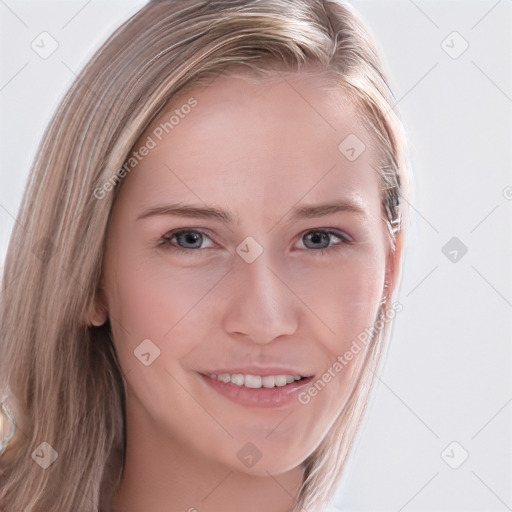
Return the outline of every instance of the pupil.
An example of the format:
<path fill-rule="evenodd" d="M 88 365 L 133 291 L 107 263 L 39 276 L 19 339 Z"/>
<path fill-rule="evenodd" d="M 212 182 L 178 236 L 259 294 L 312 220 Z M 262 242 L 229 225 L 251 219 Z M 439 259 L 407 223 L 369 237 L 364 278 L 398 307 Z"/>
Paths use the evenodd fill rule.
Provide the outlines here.
<path fill-rule="evenodd" d="M 329 235 L 326 233 L 316 233 L 314 234 L 307 235 L 307 239 L 308 238 L 315 244 L 321 243 L 322 241 L 326 242 L 322 248 L 328 247 L 329 243 Z"/>
<path fill-rule="evenodd" d="M 194 233 L 191 232 L 187 233 L 180 235 L 185 238 L 185 243 L 194 245 L 192 244 L 198 243 L 196 242 L 201 240 L 200 239 L 201 235 L 198 233 Z"/>

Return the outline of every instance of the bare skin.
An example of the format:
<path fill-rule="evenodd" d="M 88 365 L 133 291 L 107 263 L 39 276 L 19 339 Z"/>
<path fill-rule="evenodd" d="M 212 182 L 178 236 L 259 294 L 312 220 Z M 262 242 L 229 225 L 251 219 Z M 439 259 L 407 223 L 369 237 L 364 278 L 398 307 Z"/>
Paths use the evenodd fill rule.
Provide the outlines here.
<path fill-rule="evenodd" d="M 267 408 L 240 405 L 211 389 L 199 374 L 237 365 L 282 366 L 319 379 L 361 332 L 375 321 L 385 282 L 393 283 L 393 261 L 382 217 L 378 177 L 374 169 L 372 141 L 356 119 L 354 107 L 339 91 L 328 93 L 321 89 L 322 77 L 297 75 L 258 85 L 241 78 L 219 77 L 209 86 L 194 87 L 178 97 L 141 137 L 139 147 L 150 136 L 158 143 L 123 180 L 110 223 L 104 270 L 104 304 L 93 314 L 97 322 L 109 315 L 115 344 L 127 386 L 127 451 L 123 478 L 113 507 L 113 511 L 176 512 L 291 512 L 302 480 L 302 462 L 317 448 L 340 413 L 362 367 L 363 349 L 307 405 L 296 400 L 285 406 Z M 233 222 L 227 224 L 220 218 L 165 214 L 144 216 L 151 209 L 177 202 L 198 207 L 215 206 L 233 215 Z M 338 202 L 350 202 L 362 211 L 343 210 L 292 219 L 293 208 Z M 192 96 L 198 103 L 159 141 L 153 131 Z M 358 158 L 350 162 L 337 147 L 350 134 L 355 134 L 367 147 Z M 147 367 L 133 353 L 148 338 L 161 352 Z M 236 249 L 249 236 L 263 249 L 254 261 L 247 263 Z M 251 467 L 240 456 L 244 449 L 262 457 Z M 193 231 L 187 235 L 169 233 L 179 229 Z M 166 243 L 158 242 L 167 233 Z"/>

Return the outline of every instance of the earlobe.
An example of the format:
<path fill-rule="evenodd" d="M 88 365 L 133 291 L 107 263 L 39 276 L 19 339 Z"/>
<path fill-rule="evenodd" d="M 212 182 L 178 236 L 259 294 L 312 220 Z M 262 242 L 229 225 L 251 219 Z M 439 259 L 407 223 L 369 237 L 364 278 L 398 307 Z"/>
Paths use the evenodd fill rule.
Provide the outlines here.
<path fill-rule="evenodd" d="M 88 325 L 97 327 L 101 326 L 105 324 L 108 318 L 108 312 L 101 297 L 96 297 L 92 310 L 89 314 L 87 320 Z"/>
<path fill-rule="evenodd" d="M 90 316 L 89 320 L 89 324 L 96 327 L 101 326 L 106 323 L 108 317 L 107 312 L 103 309 L 97 310 L 95 309 L 94 313 Z"/>

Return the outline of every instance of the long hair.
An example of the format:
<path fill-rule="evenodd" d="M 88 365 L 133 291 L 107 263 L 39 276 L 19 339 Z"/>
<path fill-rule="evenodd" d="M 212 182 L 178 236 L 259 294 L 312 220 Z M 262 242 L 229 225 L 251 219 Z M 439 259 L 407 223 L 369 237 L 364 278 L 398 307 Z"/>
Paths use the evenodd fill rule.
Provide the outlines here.
<path fill-rule="evenodd" d="M 148 125 L 178 92 L 232 66 L 262 73 L 275 64 L 293 72 L 303 71 L 308 64 L 319 65 L 332 85 L 350 96 L 379 150 L 382 214 L 394 253 L 401 258 L 409 171 L 405 133 L 375 43 L 358 14 L 341 0 L 170 0 L 150 2 L 124 23 L 102 45 L 79 74 L 58 107 L 41 140 L 30 174 L 6 254 L 0 305 L 0 390 L 5 398 L 0 428 L 6 436 L 9 410 L 18 428 L 0 458 L 0 504 L 4 511 L 108 511 L 122 475 L 125 445 L 125 382 L 112 342 L 111 325 L 88 326 L 87 317 L 99 295 L 108 221 L 119 187 L 99 197 L 97 192 L 122 169 L 135 144 Z M 303 463 L 304 475 L 295 510 L 315 511 L 332 497 L 357 433 L 388 336 L 389 321 L 384 317 L 393 301 L 394 286 L 384 298 L 369 344 L 362 370 L 347 403 L 323 441 Z"/>

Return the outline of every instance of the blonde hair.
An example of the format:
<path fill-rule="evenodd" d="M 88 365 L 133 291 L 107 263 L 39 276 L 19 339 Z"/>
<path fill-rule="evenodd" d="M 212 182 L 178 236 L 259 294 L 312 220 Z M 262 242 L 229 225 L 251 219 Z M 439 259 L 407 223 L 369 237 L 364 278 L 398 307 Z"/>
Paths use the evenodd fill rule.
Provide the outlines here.
<path fill-rule="evenodd" d="M 237 66 L 262 72 L 275 64 L 296 73 L 305 69 L 307 64 L 319 65 L 334 87 L 346 93 L 354 101 L 380 152 L 378 171 L 382 181 L 382 209 L 393 251 L 401 258 L 405 218 L 402 198 L 407 195 L 409 170 L 404 129 L 393 108 L 395 103 L 373 40 L 357 13 L 341 0 L 244 0 L 234 1 L 151 1 L 117 29 L 92 57 L 65 95 L 43 136 L 35 158 L 6 255 L 0 310 L 0 384 L 18 429 L 0 458 L 1 510 L 48 510 L 89 512 L 109 509 L 122 475 L 125 445 L 124 380 L 113 346 L 109 322 L 99 328 L 88 325 L 86 318 L 101 295 L 99 287 L 108 221 L 119 187 L 99 200 L 96 193 L 121 168 L 146 127 L 179 91 L 199 83 L 201 79 Z M 372 333 L 363 368 L 346 405 L 321 444 L 303 463 L 304 479 L 295 510 L 317 511 L 331 498 L 353 444 L 388 336 L 388 320 Z M 45 469 L 35 462 L 34 452 L 45 441 L 57 452 L 57 461 Z M 379 321 L 391 305 L 394 289 L 390 289 L 379 310 Z"/>

